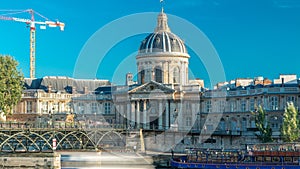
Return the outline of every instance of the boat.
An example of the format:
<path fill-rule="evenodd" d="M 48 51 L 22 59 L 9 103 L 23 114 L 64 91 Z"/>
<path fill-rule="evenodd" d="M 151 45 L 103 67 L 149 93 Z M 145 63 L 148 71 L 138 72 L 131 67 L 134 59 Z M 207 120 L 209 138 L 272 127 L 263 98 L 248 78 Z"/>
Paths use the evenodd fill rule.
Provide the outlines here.
<path fill-rule="evenodd" d="M 241 150 L 235 149 L 236 150 L 212 149 L 194 148 L 190 148 L 186 150 L 186 155 L 182 156 L 175 157 L 172 150 L 172 157 L 170 161 L 170 166 L 173 168 L 179 168 L 183 169 L 186 168 L 209 169 L 300 169 L 300 143 L 290 143 L 288 144 L 265 144 L 247 145 L 245 149 Z"/>

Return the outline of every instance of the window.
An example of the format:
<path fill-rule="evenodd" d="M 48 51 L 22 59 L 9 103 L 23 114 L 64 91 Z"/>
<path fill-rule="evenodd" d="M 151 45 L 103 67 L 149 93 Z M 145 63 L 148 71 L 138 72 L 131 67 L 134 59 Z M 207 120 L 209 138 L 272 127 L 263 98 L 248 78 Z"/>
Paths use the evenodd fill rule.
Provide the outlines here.
<path fill-rule="evenodd" d="M 278 97 L 277 96 L 273 96 L 271 97 L 270 98 L 270 109 L 273 110 L 278 110 Z"/>
<path fill-rule="evenodd" d="M 163 79 L 162 74 L 162 72 L 161 68 L 157 67 L 155 69 L 155 81 L 159 83 L 162 83 Z"/>
<path fill-rule="evenodd" d="M 143 70 L 139 73 L 140 75 L 139 74 L 141 84 L 144 84 L 145 82 L 145 70 Z"/>
<path fill-rule="evenodd" d="M 244 118 L 242 120 L 242 131 L 247 131 L 247 120 L 248 119 Z"/>
<path fill-rule="evenodd" d="M 84 108 L 85 110 L 84 105 L 83 103 L 82 103 L 78 103 L 78 110 L 79 114 L 84 114 Z"/>
<path fill-rule="evenodd" d="M 206 111 L 207 113 L 211 112 L 212 109 L 211 104 L 211 100 L 207 100 L 206 103 Z"/>
<path fill-rule="evenodd" d="M 211 111 L 213 112 L 217 112 L 219 108 L 219 102 L 217 100 L 213 100 L 212 103 L 212 107 Z"/>
<path fill-rule="evenodd" d="M 91 105 L 91 112 L 94 113 L 98 113 L 97 104 L 98 103 L 95 102 L 91 103 L 90 107 Z"/>
<path fill-rule="evenodd" d="M 180 72 L 178 67 L 175 67 L 173 71 L 173 83 L 180 83 Z"/>
<path fill-rule="evenodd" d="M 57 113 L 59 110 L 59 103 L 58 102 L 54 102 L 53 104 L 52 111 L 51 109 L 52 113 Z"/>
<path fill-rule="evenodd" d="M 231 129 L 232 131 L 236 131 L 237 129 L 237 123 L 236 119 L 232 118 L 234 119 L 231 119 Z"/>
<path fill-rule="evenodd" d="M 233 100 L 231 100 L 230 103 L 230 110 L 231 112 L 235 112 L 236 110 L 236 102 Z"/>
<path fill-rule="evenodd" d="M 192 117 L 186 117 L 186 126 L 190 127 L 191 125 L 192 127 Z"/>
<path fill-rule="evenodd" d="M 246 111 L 246 100 L 241 100 L 241 111 L 244 112 Z"/>
<path fill-rule="evenodd" d="M 296 102 L 295 96 L 287 96 L 286 100 L 287 102 L 291 102 L 295 104 Z"/>
<path fill-rule="evenodd" d="M 68 102 L 65 106 L 65 110 L 66 112 L 70 112 L 71 110 L 71 106 L 72 108 L 73 104 L 69 102 L 69 104 Z"/>
<path fill-rule="evenodd" d="M 255 109 L 255 102 L 254 98 L 250 98 L 250 111 L 254 111 Z"/>
<path fill-rule="evenodd" d="M 111 104 L 109 102 L 105 102 L 107 103 L 104 103 L 104 107 L 105 109 L 104 113 L 106 114 L 110 114 L 111 112 Z"/>
<path fill-rule="evenodd" d="M 259 99 L 257 99 L 257 106 L 256 104 L 257 107 L 262 106 L 264 105 L 262 105 L 262 101 L 259 97 Z"/>
<path fill-rule="evenodd" d="M 222 118 L 220 121 L 219 125 L 219 129 L 222 131 L 225 131 L 226 123 L 225 125 L 225 120 Z"/>
<path fill-rule="evenodd" d="M 225 100 L 220 100 L 219 103 L 219 112 L 224 112 L 225 110 Z"/>
<path fill-rule="evenodd" d="M 26 113 L 32 113 L 33 111 L 33 102 L 31 101 L 27 101 L 26 104 Z"/>
<path fill-rule="evenodd" d="M 188 101 L 183 102 L 185 103 L 186 110 L 191 111 L 191 103 Z"/>
<path fill-rule="evenodd" d="M 251 128 L 256 128 L 256 124 L 254 119 L 251 119 Z"/>
<path fill-rule="evenodd" d="M 42 102 L 42 113 L 47 113 L 48 107 L 48 102 Z"/>

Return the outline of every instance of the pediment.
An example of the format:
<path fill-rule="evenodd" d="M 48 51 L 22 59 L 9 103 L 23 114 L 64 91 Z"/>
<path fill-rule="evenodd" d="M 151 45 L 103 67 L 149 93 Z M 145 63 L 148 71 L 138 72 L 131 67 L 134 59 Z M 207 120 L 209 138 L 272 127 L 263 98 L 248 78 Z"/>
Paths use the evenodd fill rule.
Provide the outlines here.
<path fill-rule="evenodd" d="M 169 93 L 173 93 L 176 91 L 171 88 L 167 87 L 162 84 L 152 81 L 137 87 L 129 91 L 130 94 L 137 93 L 137 94 L 140 93 L 149 93 L 158 92 Z"/>

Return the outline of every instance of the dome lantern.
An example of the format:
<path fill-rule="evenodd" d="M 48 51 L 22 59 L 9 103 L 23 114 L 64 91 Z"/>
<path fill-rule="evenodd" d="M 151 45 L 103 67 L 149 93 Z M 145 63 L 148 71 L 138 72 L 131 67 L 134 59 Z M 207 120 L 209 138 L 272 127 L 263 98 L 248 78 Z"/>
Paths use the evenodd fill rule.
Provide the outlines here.
<path fill-rule="evenodd" d="M 149 34 L 141 43 L 136 59 L 138 68 L 138 83 L 143 84 L 148 82 L 153 81 L 164 84 L 177 84 L 184 85 L 188 83 L 188 65 L 190 56 L 187 52 L 184 42 L 176 35 L 172 33 L 168 25 L 168 19 L 162 8 L 162 11 L 158 14 L 156 27 L 153 33 Z"/>

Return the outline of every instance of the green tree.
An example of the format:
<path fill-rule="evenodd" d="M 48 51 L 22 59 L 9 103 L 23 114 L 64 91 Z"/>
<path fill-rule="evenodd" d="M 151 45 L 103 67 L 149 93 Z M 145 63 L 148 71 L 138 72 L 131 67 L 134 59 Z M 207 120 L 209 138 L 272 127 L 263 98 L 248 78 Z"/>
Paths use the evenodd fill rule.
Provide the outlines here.
<path fill-rule="evenodd" d="M 281 135 L 284 142 L 291 142 L 295 141 L 299 139 L 299 128 L 298 124 L 299 124 L 297 117 L 298 116 L 298 112 L 293 103 L 292 102 L 288 102 L 283 115 L 283 121 L 281 131 Z"/>
<path fill-rule="evenodd" d="M 266 116 L 266 112 L 262 107 L 261 105 L 260 105 L 255 113 L 255 123 L 257 128 L 259 132 L 259 134 L 255 134 L 258 138 L 260 140 L 264 143 L 271 142 L 273 141 L 272 136 L 272 130 L 270 126 L 267 121 Z"/>
<path fill-rule="evenodd" d="M 22 73 L 17 69 L 18 63 L 18 62 L 14 60 L 11 56 L 7 55 L 0 55 L 0 113 L 2 120 L 6 120 L 2 118 L 11 113 L 12 113 L 14 107 L 21 99 L 24 83 L 24 77 Z"/>

